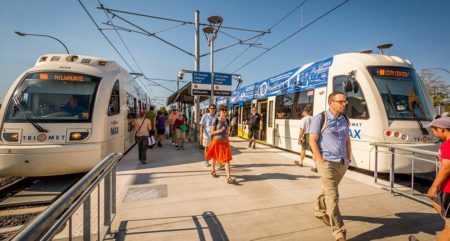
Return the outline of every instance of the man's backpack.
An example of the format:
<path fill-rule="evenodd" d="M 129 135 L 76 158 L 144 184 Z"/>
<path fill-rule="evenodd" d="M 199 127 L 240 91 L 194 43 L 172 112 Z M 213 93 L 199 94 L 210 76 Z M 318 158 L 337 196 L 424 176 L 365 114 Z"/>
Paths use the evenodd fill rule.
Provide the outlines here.
<path fill-rule="evenodd" d="M 321 120 L 320 127 L 321 125 L 320 131 L 321 129 L 320 133 L 324 133 L 323 132 L 326 126 L 327 119 L 325 114 L 326 114 L 324 110 L 322 113 L 321 111 Z M 348 116 L 343 113 L 342 115 L 343 115 L 347 124 L 348 127 L 350 123 L 349 120 Z"/>

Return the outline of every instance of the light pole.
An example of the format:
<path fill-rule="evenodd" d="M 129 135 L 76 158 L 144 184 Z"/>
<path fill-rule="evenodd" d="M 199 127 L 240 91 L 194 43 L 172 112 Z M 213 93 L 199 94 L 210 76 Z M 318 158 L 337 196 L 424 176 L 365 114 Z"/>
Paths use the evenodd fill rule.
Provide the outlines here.
<path fill-rule="evenodd" d="M 203 27 L 203 31 L 210 47 L 210 62 L 211 82 L 211 92 L 210 103 L 214 103 L 214 42 L 217 37 L 217 34 L 224 19 L 220 16 L 210 16 L 209 18 L 208 16 L 208 21 L 211 25 L 204 28 Z"/>
<path fill-rule="evenodd" d="M 56 38 L 52 36 L 47 35 L 35 34 L 26 33 L 15 31 L 16 34 L 23 37 L 28 36 L 26 35 L 33 36 L 38 36 L 51 38 L 57 41 L 63 45 L 68 55 L 69 53 L 68 48 L 66 46 L 63 42 Z"/>

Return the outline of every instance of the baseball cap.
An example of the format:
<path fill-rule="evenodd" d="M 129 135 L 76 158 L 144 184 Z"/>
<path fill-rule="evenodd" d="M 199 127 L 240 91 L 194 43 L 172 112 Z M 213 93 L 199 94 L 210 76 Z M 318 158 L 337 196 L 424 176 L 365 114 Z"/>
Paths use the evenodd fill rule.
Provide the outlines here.
<path fill-rule="evenodd" d="M 450 128 L 450 117 L 448 116 L 443 116 L 435 119 L 430 123 L 424 126 L 425 127 L 431 127 L 446 128 Z"/>

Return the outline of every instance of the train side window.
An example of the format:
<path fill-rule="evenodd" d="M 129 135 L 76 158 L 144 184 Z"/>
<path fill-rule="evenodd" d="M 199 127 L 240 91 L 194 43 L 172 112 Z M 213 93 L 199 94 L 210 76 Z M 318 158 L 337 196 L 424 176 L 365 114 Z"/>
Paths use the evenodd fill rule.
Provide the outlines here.
<path fill-rule="evenodd" d="M 311 109 L 311 113 L 313 113 L 313 112 L 314 90 L 309 90 L 307 91 L 297 92 L 293 108 L 294 115 L 294 119 L 301 119 L 302 117 L 302 113 L 305 108 L 308 107 Z"/>
<path fill-rule="evenodd" d="M 289 94 L 281 95 L 276 97 L 276 106 L 275 110 L 276 114 L 276 119 L 291 119 L 292 111 L 294 102 L 295 94 L 294 92 L 293 94 Z"/>
<path fill-rule="evenodd" d="M 345 94 L 348 102 L 347 107 L 345 113 L 349 118 L 358 119 L 369 119 L 369 114 L 366 100 L 360 87 L 359 86 L 358 82 L 354 79 L 350 77 L 349 79 L 347 75 L 342 75 L 340 76 L 335 76 L 333 80 L 333 91 L 341 92 Z M 351 91 L 346 92 L 344 89 L 344 83 L 347 79 L 353 86 Z"/>
<path fill-rule="evenodd" d="M 313 104 L 313 92 L 309 91 L 300 92 L 278 96 L 276 98 L 276 105 L 275 109 L 276 115 L 275 119 L 300 119 L 302 118 L 301 114 L 303 109 L 308 106 L 312 108 Z"/>
<path fill-rule="evenodd" d="M 109 102 L 108 109 L 108 116 L 111 116 L 116 115 L 120 113 L 120 91 L 119 80 L 116 80 L 116 81 L 112 90 Z"/>

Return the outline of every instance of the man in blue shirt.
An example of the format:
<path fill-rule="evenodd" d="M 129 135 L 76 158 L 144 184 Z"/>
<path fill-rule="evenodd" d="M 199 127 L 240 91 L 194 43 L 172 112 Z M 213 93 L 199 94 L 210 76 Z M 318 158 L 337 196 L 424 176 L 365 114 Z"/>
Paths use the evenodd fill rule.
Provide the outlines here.
<path fill-rule="evenodd" d="M 85 111 L 86 112 L 85 108 L 80 105 L 78 99 L 76 95 L 72 95 L 69 100 L 67 104 L 63 106 L 62 110 L 68 113 L 73 116 L 77 116 L 79 118 L 87 119 L 86 117 L 82 115 Z"/>
<path fill-rule="evenodd" d="M 339 241 L 346 241 L 346 231 L 338 205 L 339 200 L 338 185 L 342 179 L 346 171 L 351 160 L 351 146 L 349 134 L 349 124 L 347 119 L 343 114 L 346 108 L 347 103 L 346 96 L 340 92 L 333 92 L 328 98 L 329 110 L 325 111 L 325 119 L 323 129 L 321 125 L 322 113 L 313 117 L 310 127 L 310 146 L 315 158 L 317 165 L 318 172 L 321 177 L 321 190 L 315 204 L 314 215 L 321 220 L 327 225 L 332 227 L 334 238 Z"/>

